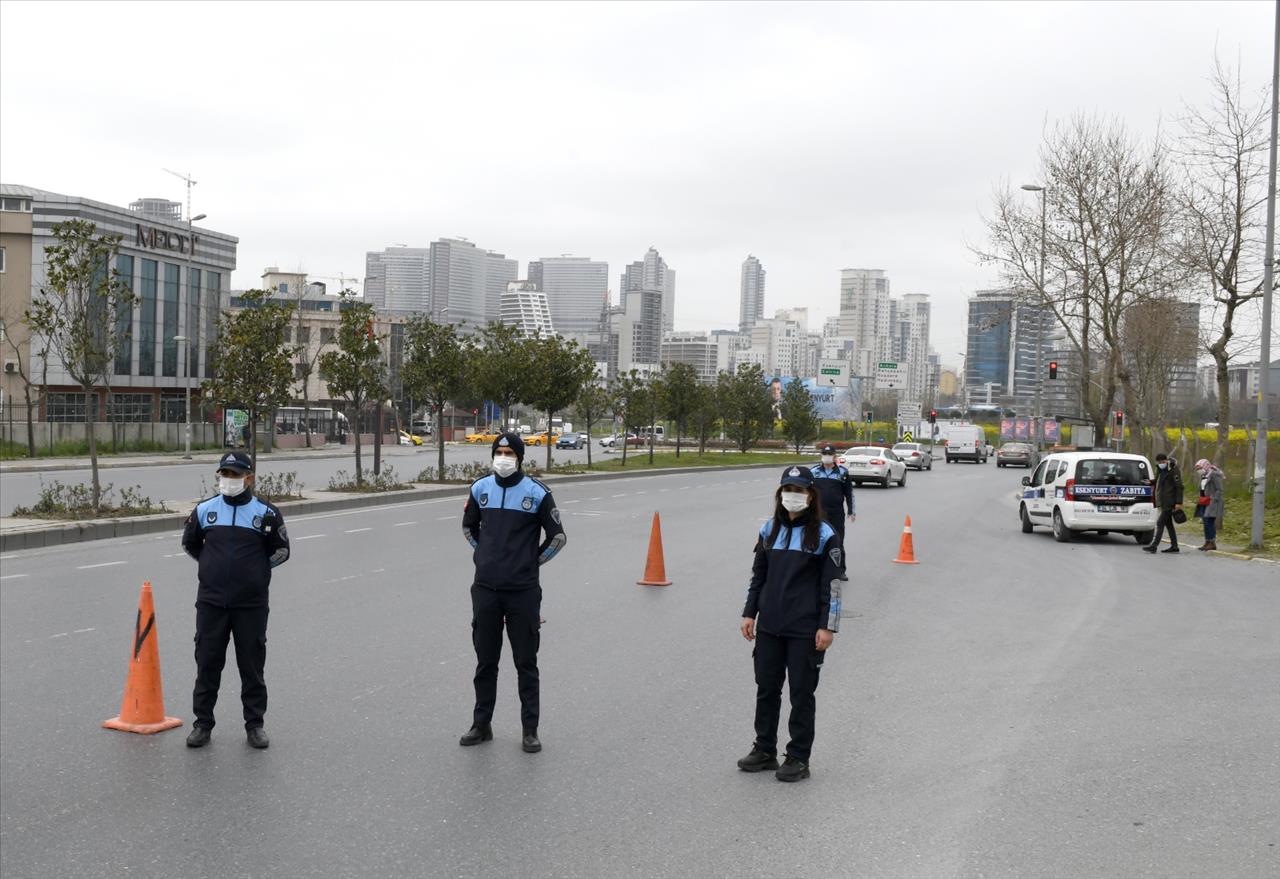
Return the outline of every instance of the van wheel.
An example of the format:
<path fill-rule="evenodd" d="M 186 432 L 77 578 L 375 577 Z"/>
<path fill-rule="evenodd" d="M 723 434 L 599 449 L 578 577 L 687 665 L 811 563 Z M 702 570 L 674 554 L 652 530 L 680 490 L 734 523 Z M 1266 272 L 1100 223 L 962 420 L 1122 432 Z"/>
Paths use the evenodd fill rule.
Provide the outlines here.
<path fill-rule="evenodd" d="M 1022 533 L 1033 533 L 1033 525 L 1029 517 L 1025 504 L 1021 504 L 1020 507 L 1020 513 L 1021 529 Z"/>
<path fill-rule="evenodd" d="M 1067 528 L 1059 510 L 1055 509 L 1053 515 L 1053 524 L 1052 526 L 1054 539 L 1059 542 L 1069 542 L 1073 539 L 1073 534 L 1069 528 Z"/>

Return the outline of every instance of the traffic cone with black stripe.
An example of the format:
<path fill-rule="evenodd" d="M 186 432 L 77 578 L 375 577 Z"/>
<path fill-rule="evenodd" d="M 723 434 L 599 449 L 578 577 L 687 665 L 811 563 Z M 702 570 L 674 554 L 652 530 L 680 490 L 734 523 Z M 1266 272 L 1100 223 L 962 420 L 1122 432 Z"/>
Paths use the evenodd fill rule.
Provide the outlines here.
<path fill-rule="evenodd" d="M 165 716 L 158 646 L 158 637 L 151 584 L 144 581 L 141 591 L 130 660 L 120 714 L 102 723 L 105 728 L 142 734 L 151 734 L 181 726 L 183 720 Z"/>
<path fill-rule="evenodd" d="M 919 564 L 914 555 L 913 540 L 911 519 L 908 515 L 905 519 L 904 527 L 900 542 L 898 557 L 893 560 L 894 563 L 903 564 Z"/>

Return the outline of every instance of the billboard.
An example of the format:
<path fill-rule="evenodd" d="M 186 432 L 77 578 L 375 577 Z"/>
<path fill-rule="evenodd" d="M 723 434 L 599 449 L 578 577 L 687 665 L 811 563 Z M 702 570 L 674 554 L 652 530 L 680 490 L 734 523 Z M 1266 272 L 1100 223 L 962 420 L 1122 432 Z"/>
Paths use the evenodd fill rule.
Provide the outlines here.
<path fill-rule="evenodd" d="M 800 381 L 812 398 L 820 419 L 832 421 L 858 421 L 861 408 L 862 395 L 860 379 L 851 379 L 847 387 L 833 386 L 820 378 L 808 378 L 800 379 L 790 376 L 783 376 L 769 379 L 775 402 L 780 400 L 782 389 L 794 381 Z"/>

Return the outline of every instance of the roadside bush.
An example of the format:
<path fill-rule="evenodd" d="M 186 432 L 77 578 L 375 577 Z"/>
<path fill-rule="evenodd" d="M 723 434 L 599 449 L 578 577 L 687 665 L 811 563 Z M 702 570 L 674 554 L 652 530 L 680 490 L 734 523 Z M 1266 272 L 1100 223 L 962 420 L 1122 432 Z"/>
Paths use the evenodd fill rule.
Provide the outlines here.
<path fill-rule="evenodd" d="M 288 471 L 280 474 L 263 474 L 256 477 L 253 491 L 256 496 L 268 501 L 302 500 L 303 483 L 298 480 L 296 471 Z"/>
<path fill-rule="evenodd" d="M 489 473 L 491 469 L 487 461 L 472 461 L 463 463 L 445 464 L 443 480 L 439 478 L 439 471 L 433 467 L 425 467 L 414 480 L 417 483 L 464 483 L 468 484 Z M 526 472 L 530 472 L 526 463 Z"/>
<path fill-rule="evenodd" d="M 68 485 L 56 480 L 47 485 L 41 480 L 40 499 L 30 507 L 16 507 L 11 515 L 18 517 L 76 520 L 148 515 L 172 512 L 162 503 L 157 504 L 148 496 L 141 494 L 141 486 L 125 487 L 120 490 L 118 499 L 113 498 L 114 488 L 110 483 L 102 487 L 100 507 L 95 510 L 92 505 L 92 492 L 90 486 L 83 484 Z"/>
<path fill-rule="evenodd" d="M 400 482 L 392 466 L 384 465 L 381 474 L 367 474 L 364 479 L 363 484 L 358 484 L 353 476 L 342 470 L 337 471 L 329 480 L 328 491 L 373 493 L 402 490 L 412 488 L 411 484 Z"/>

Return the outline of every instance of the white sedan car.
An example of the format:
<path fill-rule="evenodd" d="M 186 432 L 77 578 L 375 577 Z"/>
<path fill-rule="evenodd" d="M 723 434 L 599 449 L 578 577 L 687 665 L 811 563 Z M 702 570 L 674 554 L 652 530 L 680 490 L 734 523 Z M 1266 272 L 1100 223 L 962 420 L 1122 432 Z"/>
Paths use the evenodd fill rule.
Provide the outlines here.
<path fill-rule="evenodd" d="M 906 464 L 892 449 L 884 447 L 854 447 L 846 450 L 838 461 L 848 469 L 850 479 L 856 486 L 864 482 L 875 482 L 887 488 L 891 481 L 903 488 L 906 484 Z"/>

